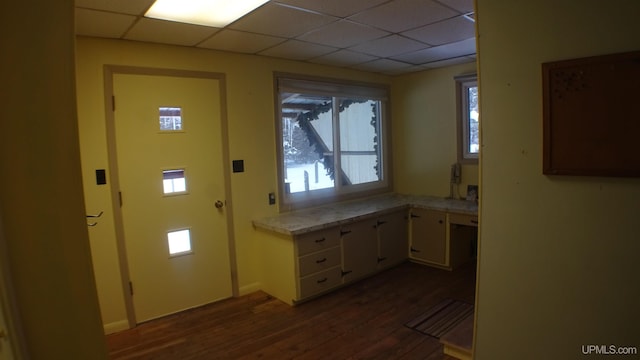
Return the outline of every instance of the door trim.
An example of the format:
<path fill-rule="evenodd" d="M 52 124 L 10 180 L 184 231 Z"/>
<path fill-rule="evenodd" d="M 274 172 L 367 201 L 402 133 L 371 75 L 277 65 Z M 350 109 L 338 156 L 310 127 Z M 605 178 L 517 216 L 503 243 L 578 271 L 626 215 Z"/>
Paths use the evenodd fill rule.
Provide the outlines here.
<path fill-rule="evenodd" d="M 239 296 L 239 289 L 235 241 L 235 233 L 233 219 L 233 205 L 231 187 L 229 144 L 228 139 L 227 103 L 226 92 L 226 75 L 222 73 L 174 69 L 111 65 L 104 65 L 104 96 L 109 174 L 112 205 L 115 227 L 116 241 L 123 293 L 129 328 L 136 327 L 136 320 L 133 299 L 130 290 L 130 276 L 125 243 L 122 211 L 120 207 L 119 180 L 116 146 L 115 124 L 114 101 L 114 78 L 115 74 L 146 75 L 190 78 L 209 79 L 218 80 L 220 93 L 220 107 L 222 144 L 223 170 L 225 203 L 225 211 L 227 227 L 232 293 L 233 297 Z"/>

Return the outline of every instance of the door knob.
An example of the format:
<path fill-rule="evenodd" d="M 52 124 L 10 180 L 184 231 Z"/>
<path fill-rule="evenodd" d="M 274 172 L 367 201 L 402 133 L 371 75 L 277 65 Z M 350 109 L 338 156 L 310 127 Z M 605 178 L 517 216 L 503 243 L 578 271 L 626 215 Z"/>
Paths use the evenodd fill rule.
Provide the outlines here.
<path fill-rule="evenodd" d="M 219 209 L 221 209 L 224 205 L 224 203 L 222 201 L 218 200 L 215 203 L 215 207 Z"/>

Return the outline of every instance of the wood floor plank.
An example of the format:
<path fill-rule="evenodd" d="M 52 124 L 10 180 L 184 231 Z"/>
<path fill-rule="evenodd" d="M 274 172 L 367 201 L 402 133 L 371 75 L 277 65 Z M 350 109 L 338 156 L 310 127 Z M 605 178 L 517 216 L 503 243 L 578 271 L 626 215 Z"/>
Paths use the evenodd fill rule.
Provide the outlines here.
<path fill-rule="evenodd" d="M 442 344 L 436 339 L 407 328 L 403 325 L 446 297 L 473 303 L 475 291 L 475 264 L 470 264 L 450 272 L 408 262 L 308 302 L 292 307 L 261 291 L 237 298 L 229 299 L 140 324 L 135 328 L 106 336 L 111 358 L 115 360 L 129 359 L 184 360 L 217 359 L 294 359 L 298 360 L 339 359 L 438 359 L 452 359 L 442 353 Z"/>

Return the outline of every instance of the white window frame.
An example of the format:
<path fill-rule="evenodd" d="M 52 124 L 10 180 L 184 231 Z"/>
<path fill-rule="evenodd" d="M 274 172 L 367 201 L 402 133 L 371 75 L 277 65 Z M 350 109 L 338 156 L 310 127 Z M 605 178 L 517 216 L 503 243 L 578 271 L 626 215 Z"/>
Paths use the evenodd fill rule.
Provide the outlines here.
<path fill-rule="evenodd" d="M 275 93 L 275 105 L 276 141 L 278 172 L 278 188 L 279 210 L 283 212 L 314 206 L 390 192 L 392 190 L 390 152 L 391 147 L 389 126 L 390 120 L 388 109 L 388 86 L 379 84 L 361 83 L 332 79 L 311 77 L 293 74 L 274 73 Z M 338 173 L 333 187 L 305 192 L 287 193 L 285 186 L 285 170 L 283 145 L 282 104 L 281 93 L 299 92 L 304 94 L 329 96 L 337 98 L 376 100 L 380 102 L 379 115 L 379 138 L 377 139 L 380 150 L 379 166 L 381 170 L 379 174 L 380 180 L 361 184 L 341 186 Z M 334 157 L 334 169 L 341 169 L 339 150 L 339 128 L 336 124 L 337 116 L 336 106 L 334 100 Z"/>
<path fill-rule="evenodd" d="M 470 123 L 471 123 L 469 103 L 467 94 L 469 88 L 478 86 L 477 78 L 477 74 L 469 74 L 455 77 L 456 87 L 457 117 L 457 126 L 458 162 L 466 164 L 478 164 L 479 152 L 470 152 Z"/>

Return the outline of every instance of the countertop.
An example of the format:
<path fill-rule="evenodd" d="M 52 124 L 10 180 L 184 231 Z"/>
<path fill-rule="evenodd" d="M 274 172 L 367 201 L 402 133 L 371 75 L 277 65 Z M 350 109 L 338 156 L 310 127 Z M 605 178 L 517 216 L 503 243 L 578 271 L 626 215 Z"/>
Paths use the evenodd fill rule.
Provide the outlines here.
<path fill-rule="evenodd" d="M 438 210 L 455 213 L 477 215 L 477 204 L 472 201 L 459 200 L 428 196 L 422 196 L 395 194 L 390 194 L 370 198 L 338 203 L 280 214 L 275 216 L 254 220 L 253 224 L 255 228 L 274 232 L 286 235 L 297 235 L 343 224 L 412 207 Z"/>

